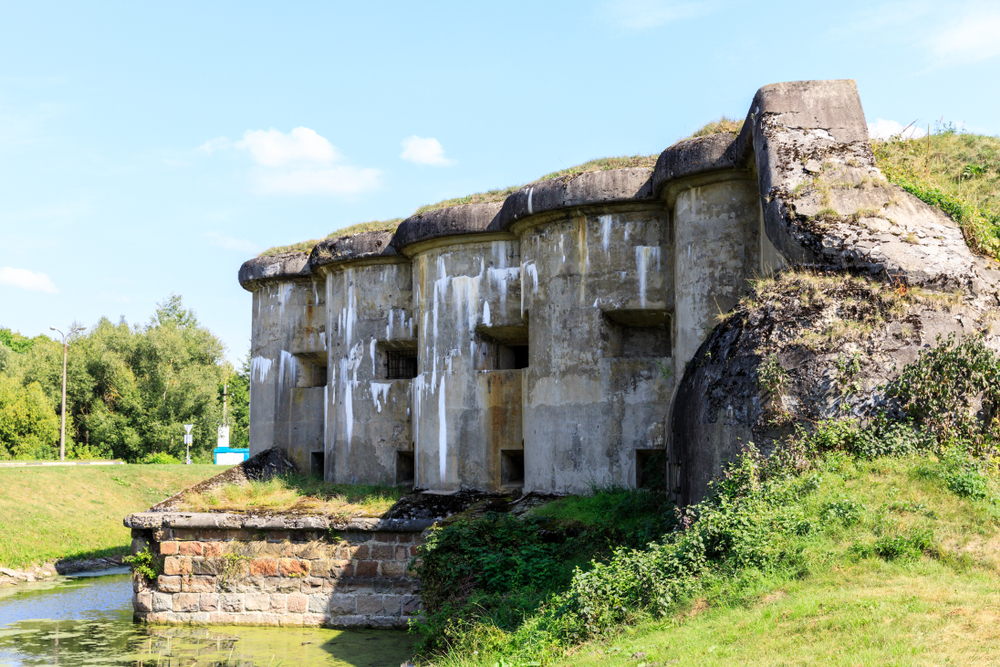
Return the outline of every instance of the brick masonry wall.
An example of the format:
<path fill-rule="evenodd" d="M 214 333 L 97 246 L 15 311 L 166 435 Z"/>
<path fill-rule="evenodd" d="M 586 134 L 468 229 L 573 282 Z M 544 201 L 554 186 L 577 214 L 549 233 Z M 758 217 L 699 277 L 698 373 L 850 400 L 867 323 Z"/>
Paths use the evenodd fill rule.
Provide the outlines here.
<path fill-rule="evenodd" d="M 150 623 L 351 627 L 405 627 L 410 617 L 419 610 L 419 584 L 409 567 L 422 540 L 420 532 L 286 530 L 164 527 L 156 529 L 133 528 L 133 554 L 147 547 L 162 559 L 163 573 L 155 580 L 139 577 L 134 584 L 133 606 L 136 619 Z"/>

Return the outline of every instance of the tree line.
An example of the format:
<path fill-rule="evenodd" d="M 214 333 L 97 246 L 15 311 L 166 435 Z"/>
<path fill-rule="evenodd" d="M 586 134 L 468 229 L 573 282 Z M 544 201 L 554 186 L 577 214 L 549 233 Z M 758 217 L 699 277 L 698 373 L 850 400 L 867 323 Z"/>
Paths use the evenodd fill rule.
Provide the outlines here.
<path fill-rule="evenodd" d="M 217 427 L 222 424 L 224 386 L 228 386 L 228 417 L 231 447 L 248 447 L 249 412 L 249 359 L 237 370 L 224 357 L 225 347 L 218 337 L 198 322 L 194 312 L 184 307 L 180 296 L 172 295 L 158 305 L 148 324 L 129 325 L 122 317 L 116 324 L 106 318 L 68 340 L 66 439 L 67 459 L 116 458 L 132 462 L 184 459 L 183 424 L 193 424 L 192 460 L 210 463 L 217 440 Z M 59 456 L 62 373 L 62 342 L 41 334 L 31 339 L 9 329 L 0 328 L 0 459 L 51 459 Z"/>

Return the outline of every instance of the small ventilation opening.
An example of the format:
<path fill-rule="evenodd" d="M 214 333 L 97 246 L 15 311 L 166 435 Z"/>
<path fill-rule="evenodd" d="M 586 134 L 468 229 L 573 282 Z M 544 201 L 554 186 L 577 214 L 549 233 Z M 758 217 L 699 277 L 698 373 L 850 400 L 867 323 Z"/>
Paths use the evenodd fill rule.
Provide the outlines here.
<path fill-rule="evenodd" d="M 415 474 L 415 464 L 413 452 L 396 451 L 396 485 L 409 484 L 413 485 Z"/>
<path fill-rule="evenodd" d="M 630 358 L 657 358 L 670 357 L 672 353 L 670 315 L 666 311 L 650 310 L 604 310 L 608 325 L 607 329 L 608 339 L 606 356 Z"/>
<path fill-rule="evenodd" d="M 315 477 L 323 478 L 325 473 L 325 455 L 323 451 L 312 451 L 310 459 L 310 474 Z"/>
<path fill-rule="evenodd" d="M 636 487 L 659 491 L 667 490 L 667 454 L 665 450 L 636 450 Z"/>
<path fill-rule="evenodd" d="M 527 327 L 523 326 L 499 327 L 487 327 L 481 326 L 476 328 L 477 334 L 477 348 L 476 369 L 489 371 L 525 369 L 529 367 L 529 352 Z"/>
<path fill-rule="evenodd" d="M 524 454 L 523 450 L 501 450 L 500 454 L 501 472 L 501 486 L 523 486 L 524 482 Z"/>
<path fill-rule="evenodd" d="M 385 350 L 386 368 L 386 379 L 414 379 L 417 375 L 418 363 L 417 350 L 413 349 L 406 349 L 402 350 Z"/>
<path fill-rule="evenodd" d="M 321 387 L 327 385 L 327 358 L 323 355 L 313 353 L 295 354 L 297 360 L 296 381 L 296 387 L 301 388 L 308 388 Z"/>

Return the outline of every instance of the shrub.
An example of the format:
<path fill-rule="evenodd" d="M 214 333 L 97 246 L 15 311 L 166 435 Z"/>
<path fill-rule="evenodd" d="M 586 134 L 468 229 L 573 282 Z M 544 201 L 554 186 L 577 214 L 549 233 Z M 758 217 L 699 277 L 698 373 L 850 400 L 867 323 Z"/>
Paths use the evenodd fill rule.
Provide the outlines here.
<path fill-rule="evenodd" d="M 146 455 L 140 462 L 142 464 L 179 464 L 182 462 L 173 456 L 164 452 L 155 452 Z"/>

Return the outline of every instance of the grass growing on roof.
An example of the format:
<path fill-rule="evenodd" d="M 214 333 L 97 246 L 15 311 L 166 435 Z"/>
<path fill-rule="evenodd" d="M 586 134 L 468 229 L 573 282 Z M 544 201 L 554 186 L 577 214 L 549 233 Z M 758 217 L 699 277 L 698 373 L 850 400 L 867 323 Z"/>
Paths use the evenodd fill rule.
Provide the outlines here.
<path fill-rule="evenodd" d="M 322 239 L 314 239 L 289 245 L 273 247 L 260 253 L 259 257 L 264 257 L 287 253 L 300 252 L 309 252 L 319 243 L 323 240 L 372 231 L 394 231 L 402 221 L 402 218 L 395 218 L 388 220 L 363 222 L 348 226 L 334 231 Z"/>
<path fill-rule="evenodd" d="M 745 121 L 730 118 L 723 115 L 719 119 L 706 124 L 692 134 L 689 138 L 696 138 L 715 134 L 726 133 L 735 136 L 739 135 Z"/>
<path fill-rule="evenodd" d="M 584 173 L 626 168 L 641 167 L 652 168 L 655 164 L 659 154 L 654 155 L 642 155 L 611 157 L 595 159 L 569 168 L 556 171 L 545 175 L 530 183 L 538 183 L 543 181 L 566 176 L 574 176 Z M 517 185 L 440 201 L 433 204 L 422 206 L 415 211 L 414 215 L 422 214 L 427 212 L 464 204 L 500 202 L 524 186 Z"/>
<path fill-rule="evenodd" d="M 384 513 L 407 492 L 407 488 L 387 485 L 357 485 L 328 483 L 317 477 L 294 474 L 290 474 L 271 478 L 263 482 L 253 481 L 243 484 L 228 484 L 201 494 L 191 494 L 183 499 L 179 509 L 185 511 L 208 512 L 285 512 L 319 514 L 345 518 L 355 516 L 376 517 Z"/>
<path fill-rule="evenodd" d="M 889 180 L 929 204 L 936 206 L 955 220 L 962 227 L 967 243 L 974 251 L 1000 259 L 1000 138 L 960 132 L 951 124 L 938 126 L 931 134 L 919 139 L 904 139 L 898 136 L 882 141 L 876 140 L 872 143 L 878 167 Z"/>

